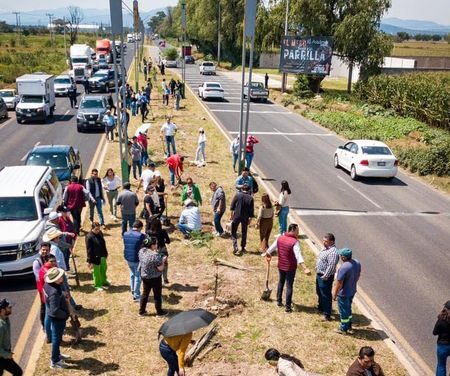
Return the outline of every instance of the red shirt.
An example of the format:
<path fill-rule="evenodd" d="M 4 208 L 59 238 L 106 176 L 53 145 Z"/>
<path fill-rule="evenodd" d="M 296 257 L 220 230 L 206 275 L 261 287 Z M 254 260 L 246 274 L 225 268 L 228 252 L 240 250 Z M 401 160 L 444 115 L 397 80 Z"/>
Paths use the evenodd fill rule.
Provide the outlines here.
<path fill-rule="evenodd" d="M 148 144 L 147 137 L 146 135 L 141 133 L 138 137 L 137 139 L 138 143 L 140 143 L 145 150 L 147 150 Z"/>
<path fill-rule="evenodd" d="M 248 136 L 247 140 L 246 149 L 246 153 L 253 153 L 254 151 L 254 144 L 260 143 L 259 142 L 259 140 L 255 138 L 257 137 L 252 136 Z"/>
<path fill-rule="evenodd" d="M 167 158 L 166 162 L 169 168 L 173 170 L 178 177 L 183 171 L 183 163 L 181 160 L 181 156 L 177 154 L 174 154 Z"/>
<path fill-rule="evenodd" d="M 39 281 L 36 282 L 38 292 L 40 296 L 41 303 L 45 303 L 44 285 L 45 283 L 45 275 L 49 269 L 55 266 L 56 265 L 46 262 L 41 268 L 39 272 Z"/>

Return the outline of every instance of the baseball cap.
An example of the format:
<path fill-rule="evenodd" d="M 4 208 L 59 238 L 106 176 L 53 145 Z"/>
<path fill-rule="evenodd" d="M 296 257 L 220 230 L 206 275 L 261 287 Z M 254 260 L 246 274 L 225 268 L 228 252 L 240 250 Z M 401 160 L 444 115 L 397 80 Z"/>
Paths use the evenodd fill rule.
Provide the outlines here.
<path fill-rule="evenodd" d="M 4 299 L 0 300 L 0 309 L 4 309 L 11 306 L 11 307 L 14 306 L 14 303 L 9 302 L 7 299 Z"/>
<path fill-rule="evenodd" d="M 340 249 L 338 252 L 339 255 L 342 256 L 349 258 L 353 257 L 352 256 L 352 250 L 348 248 L 342 248 L 344 249 Z"/>

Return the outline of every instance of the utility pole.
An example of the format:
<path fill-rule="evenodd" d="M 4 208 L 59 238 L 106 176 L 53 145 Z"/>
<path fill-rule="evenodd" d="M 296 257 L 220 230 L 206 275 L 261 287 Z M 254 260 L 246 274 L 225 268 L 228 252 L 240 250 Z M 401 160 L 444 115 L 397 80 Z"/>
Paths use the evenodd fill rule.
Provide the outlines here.
<path fill-rule="evenodd" d="M 217 65 L 220 66 L 221 54 L 221 5 L 220 0 L 218 0 L 218 52 L 217 50 L 218 61 Z"/>
<path fill-rule="evenodd" d="M 16 18 L 16 37 L 18 40 L 19 34 L 19 16 L 21 12 L 13 12 L 11 13 L 15 14 Z"/>
<path fill-rule="evenodd" d="M 54 14 L 46 13 L 46 16 L 49 17 L 49 27 L 50 35 L 50 39 L 52 42 L 53 44 L 53 33 L 52 18 Z"/>
<path fill-rule="evenodd" d="M 180 4 L 181 6 L 181 15 L 182 37 L 182 81 L 183 85 L 182 96 L 184 100 L 185 98 L 185 91 L 186 93 L 185 86 L 186 64 L 185 59 L 186 45 L 185 47 L 186 37 L 186 0 L 181 0 Z"/>
<path fill-rule="evenodd" d="M 289 0 L 286 0 L 286 5 L 285 24 L 284 35 L 286 36 L 288 32 L 288 23 L 289 5 Z M 282 86 L 281 91 L 283 94 L 286 90 L 287 82 L 287 73 L 283 72 L 282 77 Z"/>
<path fill-rule="evenodd" d="M 64 16 L 63 18 L 63 22 L 64 38 L 64 50 L 66 58 L 66 59 L 68 58 L 66 42 L 66 21 Z"/>

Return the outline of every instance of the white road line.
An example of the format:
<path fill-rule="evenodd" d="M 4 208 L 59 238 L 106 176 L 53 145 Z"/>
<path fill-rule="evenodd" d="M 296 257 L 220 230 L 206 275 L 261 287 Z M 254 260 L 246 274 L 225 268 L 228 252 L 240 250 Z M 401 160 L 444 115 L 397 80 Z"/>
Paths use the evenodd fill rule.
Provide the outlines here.
<path fill-rule="evenodd" d="M 450 213 L 442 213 L 420 212 L 388 212 L 384 211 L 374 212 L 361 211 L 331 210 L 296 210 L 296 213 L 301 216 L 376 216 L 395 217 L 408 216 L 406 217 L 416 216 L 420 217 L 425 216 L 445 216 L 449 217 Z"/>
<path fill-rule="evenodd" d="M 374 201 L 358 189 L 353 186 L 347 181 L 343 178 L 341 176 L 337 175 L 338 179 L 339 179 L 351 188 L 358 193 L 367 200 L 375 206 L 380 209 L 381 209 L 381 206 L 379 205 Z"/>
<path fill-rule="evenodd" d="M 294 141 L 288 137 L 288 136 L 284 134 L 274 127 L 273 129 L 281 135 L 290 142 L 293 143 Z"/>
<path fill-rule="evenodd" d="M 28 151 L 21 159 L 22 162 L 25 161 L 26 157 L 27 159 L 28 153 Z M 40 144 L 40 142 L 37 142 L 33 147 L 32 149 Z"/>
<path fill-rule="evenodd" d="M 253 135 L 274 135 L 299 136 L 318 136 L 329 137 L 334 136 L 333 134 L 313 133 L 292 132 L 267 132 L 262 131 L 258 132 L 252 132 Z M 228 133 L 233 134 L 239 134 L 239 132 L 237 131 L 231 131 Z"/>
<path fill-rule="evenodd" d="M 248 111 L 251 113 L 262 114 L 274 114 L 287 115 L 291 115 L 294 113 L 285 111 L 282 112 L 280 111 L 250 111 L 252 110 Z M 239 110 L 224 110 L 214 109 L 210 109 L 211 112 L 223 112 L 238 113 L 241 111 Z"/>
<path fill-rule="evenodd" d="M 61 117 L 61 121 L 70 111 L 69 108 L 64 114 L 62 118 Z"/>
<path fill-rule="evenodd" d="M 229 105 L 240 106 L 240 102 L 212 102 L 211 104 L 225 105 Z M 251 107 L 256 106 L 267 106 L 267 104 L 257 103 L 253 103 L 252 102 Z M 246 106 L 246 102 L 244 102 L 244 106 Z M 226 98 L 224 99 L 228 99 L 230 98 Z"/>

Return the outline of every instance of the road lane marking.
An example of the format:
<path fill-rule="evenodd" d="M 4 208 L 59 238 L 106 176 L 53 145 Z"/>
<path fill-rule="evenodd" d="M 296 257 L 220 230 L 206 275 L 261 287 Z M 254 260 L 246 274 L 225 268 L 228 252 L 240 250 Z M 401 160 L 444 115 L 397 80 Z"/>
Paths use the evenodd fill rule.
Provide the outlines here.
<path fill-rule="evenodd" d="M 343 178 L 341 176 L 337 175 L 338 179 L 339 179 L 355 191 L 368 201 L 378 208 L 381 209 L 381 206 L 379 205 L 373 200 L 365 194 L 351 184 Z"/>
<path fill-rule="evenodd" d="M 24 162 L 27 157 L 29 153 L 28 151 L 20 160 L 20 161 Z M 40 145 L 40 142 L 37 142 L 33 147 L 32 149 L 37 146 Z"/>
<path fill-rule="evenodd" d="M 229 105 L 240 106 L 240 103 L 238 102 L 211 102 L 211 104 L 225 105 Z M 265 106 L 269 105 L 270 107 L 270 104 L 256 103 L 252 103 L 251 106 Z M 246 102 L 244 102 L 244 105 L 246 105 Z M 224 99 L 228 99 L 230 98 L 226 98 Z"/>
<path fill-rule="evenodd" d="M 69 115 L 70 110 L 69 108 L 64 114 L 61 119 L 61 122 L 68 113 Z"/>
<path fill-rule="evenodd" d="M 310 210 L 302 210 L 300 209 L 295 212 L 301 216 L 370 216 L 393 217 L 411 217 L 416 216 L 420 217 L 435 216 L 441 216 L 450 217 L 450 213 L 430 212 L 398 212 L 378 211 L 338 210 L 328 210 L 324 209 Z"/>
<path fill-rule="evenodd" d="M 292 112 L 282 111 L 250 111 L 252 110 L 248 111 L 251 113 L 262 114 L 276 114 L 287 115 L 291 115 L 293 114 Z M 240 110 L 228 110 L 214 109 L 210 109 L 210 111 L 215 112 L 225 112 L 240 113 Z"/>
<path fill-rule="evenodd" d="M 259 131 L 255 132 L 252 132 L 253 135 L 274 135 L 299 136 L 320 136 L 327 137 L 334 136 L 333 134 L 315 133 L 295 132 L 270 132 Z M 231 131 L 228 133 L 233 134 L 239 134 L 239 131 Z"/>
<path fill-rule="evenodd" d="M 293 143 L 294 141 L 288 137 L 288 136 L 284 134 L 274 127 L 273 129 L 290 142 Z"/>

